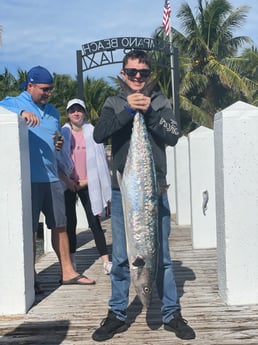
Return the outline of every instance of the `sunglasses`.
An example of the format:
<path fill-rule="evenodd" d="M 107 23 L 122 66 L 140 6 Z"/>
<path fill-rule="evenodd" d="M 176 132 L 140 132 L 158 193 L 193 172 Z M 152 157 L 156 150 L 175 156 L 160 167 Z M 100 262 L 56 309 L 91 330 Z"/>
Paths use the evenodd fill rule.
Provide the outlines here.
<path fill-rule="evenodd" d="M 53 91 L 53 87 L 41 87 L 40 89 L 44 92 L 52 92 Z"/>
<path fill-rule="evenodd" d="M 44 92 L 52 92 L 53 91 L 53 87 L 40 87 L 36 84 L 33 85 L 35 86 Z"/>
<path fill-rule="evenodd" d="M 149 69 L 143 69 L 129 68 L 125 68 L 124 71 L 129 77 L 135 77 L 139 71 L 140 76 L 143 78 L 148 78 L 150 76 L 151 72 L 151 70 Z"/>

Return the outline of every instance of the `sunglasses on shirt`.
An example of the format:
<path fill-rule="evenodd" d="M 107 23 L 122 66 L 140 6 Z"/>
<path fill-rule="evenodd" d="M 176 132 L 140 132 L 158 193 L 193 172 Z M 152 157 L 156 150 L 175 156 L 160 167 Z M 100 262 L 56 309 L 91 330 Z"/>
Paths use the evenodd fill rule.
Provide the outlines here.
<path fill-rule="evenodd" d="M 127 75 L 127 76 L 131 77 L 135 77 L 139 71 L 140 76 L 143 78 L 148 78 L 150 76 L 151 72 L 151 70 L 149 69 L 143 69 L 129 68 L 125 68 L 124 71 Z"/>

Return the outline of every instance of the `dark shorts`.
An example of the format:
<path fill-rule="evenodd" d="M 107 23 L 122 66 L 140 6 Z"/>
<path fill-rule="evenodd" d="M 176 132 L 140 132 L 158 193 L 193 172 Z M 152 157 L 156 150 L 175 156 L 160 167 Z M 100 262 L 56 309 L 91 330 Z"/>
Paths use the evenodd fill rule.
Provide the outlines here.
<path fill-rule="evenodd" d="M 60 182 L 56 181 L 57 182 L 39 183 L 31 183 L 32 205 L 32 219 L 33 231 L 37 232 L 40 214 L 41 211 L 44 214 L 47 227 L 50 229 L 66 227 L 65 203 L 64 200 L 64 191 Z"/>

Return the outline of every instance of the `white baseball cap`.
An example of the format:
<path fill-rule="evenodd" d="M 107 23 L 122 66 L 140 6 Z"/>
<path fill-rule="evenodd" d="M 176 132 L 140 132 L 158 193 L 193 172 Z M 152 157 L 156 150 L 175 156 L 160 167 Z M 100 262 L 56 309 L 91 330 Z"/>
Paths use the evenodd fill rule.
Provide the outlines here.
<path fill-rule="evenodd" d="M 80 99 L 75 98 L 75 99 L 70 100 L 67 105 L 66 110 L 67 110 L 72 106 L 76 104 L 80 105 L 86 112 L 86 107 L 84 101 Z"/>

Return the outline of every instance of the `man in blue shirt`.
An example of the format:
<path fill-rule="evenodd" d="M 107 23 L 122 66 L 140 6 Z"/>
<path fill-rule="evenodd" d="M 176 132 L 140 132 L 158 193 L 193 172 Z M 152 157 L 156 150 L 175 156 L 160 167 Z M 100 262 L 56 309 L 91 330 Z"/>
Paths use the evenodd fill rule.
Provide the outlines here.
<path fill-rule="evenodd" d="M 30 157 L 32 208 L 32 220 L 34 236 L 34 256 L 35 258 L 36 239 L 35 235 L 37 231 L 40 213 L 41 211 L 45 216 L 47 226 L 52 230 L 52 244 L 55 251 L 60 262 L 62 271 L 62 285 L 75 284 L 88 285 L 95 284 L 95 281 L 77 273 L 74 269 L 71 260 L 69 252 L 69 244 L 66 229 L 66 221 L 63 189 L 59 181 L 56 155 L 56 151 L 62 148 L 62 138 L 58 138 L 56 133 L 60 128 L 60 123 L 59 114 L 56 108 L 48 103 L 48 99 L 51 94 L 53 87 L 53 78 L 48 70 L 40 66 L 35 66 L 28 72 L 26 80 L 21 86 L 26 90 L 16 97 L 7 97 L 0 102 L 1 106 L 19 115 L 25 119 L 28 125 Z M 35 293 L 42 293 L 35 270 Z"/>

